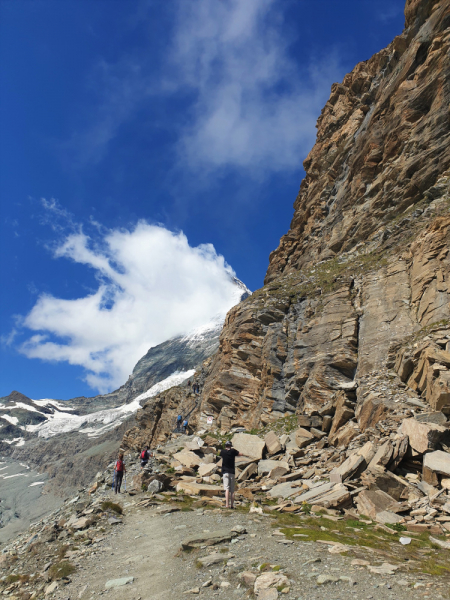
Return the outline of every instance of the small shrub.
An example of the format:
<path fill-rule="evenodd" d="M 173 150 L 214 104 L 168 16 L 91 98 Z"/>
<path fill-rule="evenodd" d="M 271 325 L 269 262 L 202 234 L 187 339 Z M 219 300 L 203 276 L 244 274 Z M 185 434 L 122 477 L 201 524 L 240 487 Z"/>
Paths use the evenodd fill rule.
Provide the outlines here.
<path fill-rule="evenodd" d="M 106 501 L 101 504 L 102 511 L 111 510 L 119 514 L 123 514 L 123 508 L 118 504 L 110 501 Z"/>
<path fill-rule="evenodd" d="M 302 506 L 302 510 L 304 513 L 309 515 L 311 512 L 312 505 L 305 502 L 303 502 Z"/>
<path fill-rule="evenodd" d="M 387 524 L 387 527 L 396 531 L 399 532 L 407 531 L 407 528 L 403 525 L 399 523 L 395 523 L 393 524 Z"/>
<path fill-rule="evenodd" d="M 58 548 L 57 556 L 59 560 L 62 560 L 65 556 L 66 552 L 68 551 L 70 546 L 68 545 L 63 545 Z"/>
<path fill-rule="evenodd" d="M 50 567 L 49 574 L 52 581 L 68 577 L 68 576 L 76 571 L 75 566 L 67 561 L 61 561 L 63 562 L 56 563 Z"/>
<path fill-rule="evenodd" d="M 272 569 L 272 571 L 277 572 L 275 571 L 280 571 L 281 567 L 280 565 L 275 565 Z"/>

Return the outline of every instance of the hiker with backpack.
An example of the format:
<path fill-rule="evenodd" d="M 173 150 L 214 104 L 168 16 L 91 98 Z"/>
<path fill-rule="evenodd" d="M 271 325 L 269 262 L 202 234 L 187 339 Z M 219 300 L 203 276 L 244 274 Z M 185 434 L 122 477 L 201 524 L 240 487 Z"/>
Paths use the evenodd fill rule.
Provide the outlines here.
<path fill-rule="evenodd" d="M 146 446 L 142 451 L 140 456 L 141 462 L 141 468 L 143 468 L 147 465 L 149 458 L 148 446 Z"/>
<path fill-rule="evenodd" d="M 183 433 L 186 433 L 188 425 L 188 419 L 185 419 L 183 422 Z"/>
<path fill-rule="evenodd" d="M 235 471 L 235 460 L 236 456 L 242 456 L 242 453 L 232 447 L 232 441 L 227 441 L 225 445 L 225 449 L 221 450 L 220 455 L 222 459 L 222 470 L 223 484 L 225 492 L 225 498 L 226 504 L 225 508 L 229 508 L 234 509 Z"/>
<path fill-rule="evenodd" d="M 181 430 L 182 416 L 180 413 L 177 417 L 177 421 L 176 426 L 177 431 L 179 431 Z"/>
<path fill-rule="evenodd" d="M 115 494 L 120 493 L 120 490 L 124 474 L 126 470 L 123 459 L 124 457 L 123 453 L 119 453 L 118 459 L 116 462 L 114 470 L 115 486 Z"/>

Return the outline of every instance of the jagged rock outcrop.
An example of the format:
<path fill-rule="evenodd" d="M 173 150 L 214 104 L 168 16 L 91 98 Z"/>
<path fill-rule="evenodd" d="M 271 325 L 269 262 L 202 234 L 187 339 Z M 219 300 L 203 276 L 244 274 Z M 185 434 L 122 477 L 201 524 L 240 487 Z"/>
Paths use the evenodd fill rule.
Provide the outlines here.
<path fill-rule="evenodd" d="M 450 7 L 446 0 L 408 0 L 405 7 L 406 29 L 390 45 L 367 61 L 358 64 L 352 72 L 346 75 L 342 84 L 333 84 L 331 95 L 318 120 L 317 142 L 304 162 L 306 174 L 294 205 L 295 211 L 290 229 L 271 256 L 266 282 L 270 282 L 282 273 L 294 272 L 337 254 L 351 250 L 359 243 L 375 238 L 383 232 L 380 226 L 387 225 L 408 208 L 427 197 L 431 200 L 441 193 L 434 187 L 442 173 L 450 167 L 450 154 L 448 108 L 450 90 L 448 83 L 449 67 Z"/>
<path fill-rule="evenodd" d="M 344 443 L 398 409 L 427 401 L 433 409 L 449 411 L 447 374 L 427 380 L 427 385 L 405 386 L 394 370 L 398 357 L 414 336 L 417 343 L 426 345 L 427 332 L 436 325 L 441 339 L 450 340 L 450 124 L 448 111 L 450 93 L 450 5 L 448 0 L 408 0 L 405 9 L 405 30 L 388 47 L 359 65 L 338 84 L 333 84 L 330 98 L 318 121 L 317 142 L 304 163 L 306 176 L 301 185 L 290 230 L 271 255 L 264 287 L 229 311 L 220 338 L 220 347 L 207 371 L 196 421 L 201 428 L 259 427 L 289 413 L 315 415 L 324 410 L 325 430 L 331 443 Z M 159 426 L 157 437 L 147 436 L 147 440 L 160 442 L 170 429 Z M 141 425 L 155 429 L 155 412 Z M 395 392 L 384 383 L 395 377 Z M 332 422 L 336 413 L 341 421 Z"/>

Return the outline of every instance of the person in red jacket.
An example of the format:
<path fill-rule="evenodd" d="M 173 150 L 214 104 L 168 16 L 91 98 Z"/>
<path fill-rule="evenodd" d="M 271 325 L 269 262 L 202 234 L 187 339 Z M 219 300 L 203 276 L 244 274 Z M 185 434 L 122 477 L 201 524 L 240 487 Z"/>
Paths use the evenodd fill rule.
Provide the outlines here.
<path fill-rule="evenodd" d="M 115 475 L 115 494 L 120 493 L 120 490 L 124 474 L 126 470 L 123 459 L 124 457 L 123 453 L 120 453 L 114 469 Z"/>

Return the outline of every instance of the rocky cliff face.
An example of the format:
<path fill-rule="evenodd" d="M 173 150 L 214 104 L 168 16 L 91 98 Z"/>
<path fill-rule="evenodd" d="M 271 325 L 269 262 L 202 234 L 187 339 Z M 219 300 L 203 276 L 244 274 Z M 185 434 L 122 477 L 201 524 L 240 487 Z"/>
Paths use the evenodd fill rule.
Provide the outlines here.
<path fill-rule="evenodd" d="M 450 169 L 450 3 L 446 0 L 407 0 L 405 30 L 388 47 L 358 66 L 339 83 L 335 85 L 318 121 L 317 142 L 304 163 L 306 176 L 301 185 L 290 229 L 271 256 L 264 287 L 229 312 L 220 339 L 219 351 L 205 367 L 203 391 L 192 421 L 197 427 L 208 428 L 207 417 L 213 417 L 213 426 L 226 430 L 237 426 L 258 427 L 287 414 L 313 414 L 331 402 L 334 411 L 343 415 L 334 433 L 349 420 L 354 428 L 363 430 L 406 403 L 426 401 L 434 408 L 450 414 L 449 370 L 450 302 Z M 139 441 L 160 442 L 169 433 L 167 411 L 161 396 L 146 403 L 140 416 Z M 133 435 L 126 437 L 126 445 L 133 447 Z M 172 398 L 170 412 L 178 411 Z M 393 379 L 395 386 L 384 385 Z"/>

